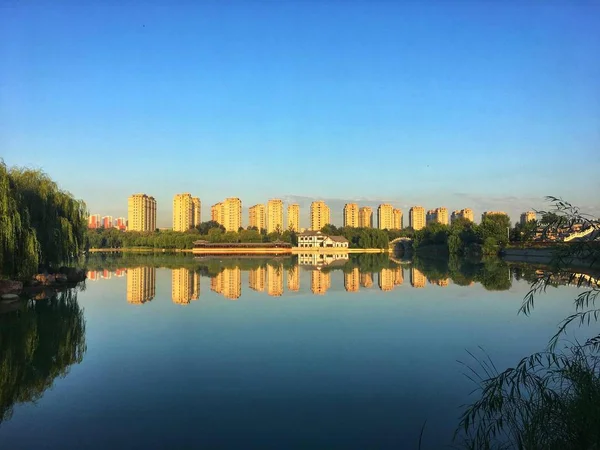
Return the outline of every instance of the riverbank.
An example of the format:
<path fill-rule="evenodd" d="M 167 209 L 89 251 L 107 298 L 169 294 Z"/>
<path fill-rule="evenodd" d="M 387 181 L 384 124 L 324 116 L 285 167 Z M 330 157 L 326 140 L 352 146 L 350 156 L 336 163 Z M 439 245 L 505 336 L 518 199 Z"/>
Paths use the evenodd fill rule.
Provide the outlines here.
<path fill-rule="evenodd" d="M 259 255 L 268 254 L 289 254 L 312 253 L 324 253 L 333 254 L 346 253 L 350 254 L 371 253 L 387 253 L 389 249 L 367 248 L 303 248 L 297 247 L 272 249 L 274 248 L 255 248 L 251 249 L 243 248 L 238 249 L 230 248 L 190 249 L 176 249 L 137 247 L 129 248 L 107 248 L 89 249 L 89 253 L 183 253 L 199 255 L 220 254 L 255 254 Z"/>
<path fill-rule="evenodd" d="M 555 258 L 556 252 L 560 250 L 561 246 L 547 246 L 543 247 L 520 247 L 508 247 L 503 250 L 501 256 L 502 259 L 507 262 L 518 262 L 542 264 L 551 264 Z M 576 257 L 568 257 L 563 260 L 561 264 L 571 267 L 590 267 L 590 260 Z M 592 267 L 598 267 L 599 262 L 596 262 Z"/>

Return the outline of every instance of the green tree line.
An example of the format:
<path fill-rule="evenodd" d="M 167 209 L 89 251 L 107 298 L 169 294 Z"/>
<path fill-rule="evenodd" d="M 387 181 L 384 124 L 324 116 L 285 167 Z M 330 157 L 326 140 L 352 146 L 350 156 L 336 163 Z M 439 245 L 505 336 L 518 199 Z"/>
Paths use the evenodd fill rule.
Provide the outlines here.
<path fill-rule="evenodd" d="M 0 275 L 26 277 L 38 271 L 39 265 L 53 265 L 72 261 L 84 248 L 87 223 L 87 213 L 85 203 L 76 199 L 69 193 L 63 190 L 42 171 L 16 167 L 8 168 L 4 162 L 0 160 Z"/>

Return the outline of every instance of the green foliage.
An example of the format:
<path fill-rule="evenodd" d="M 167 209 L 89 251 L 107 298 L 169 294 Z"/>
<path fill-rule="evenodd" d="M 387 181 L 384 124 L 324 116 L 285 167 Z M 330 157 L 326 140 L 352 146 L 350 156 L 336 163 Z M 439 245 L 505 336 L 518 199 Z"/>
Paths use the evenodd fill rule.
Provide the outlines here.
<path fill-rule="evenodd" d="M 225 227 L 217 222 L 212 220 L 210 221 L 203 222 L 196 226 L 196 228 L 201 235 L 207 235 L 210 229 L 215 229 L 213 228 L 219 229 L 225 232 Z"/>
<path fill-rule="evenodd" d="M 597 329 L 597 320 L 600 314 L 595 302 L 600 294 L 600 287 L 594 279 L 583 273 L 570 273 L 566 283 L 582 288 L 575 299 L 575 312 L 564 319 L 550 340 L 547 349 L 524 358 L 513 367 L 500 372 L 487 355 L 479 358 L 469 353 L 476 364 L 464 364 L 469 378 L 477 384 L 481 396 L 464 410 L 455 436 L 468 449 L 546 449 L 567 450 L 600 448 L 600 334 Z M 569 262 L 576 258 L 589 262 L 590 269 L 598 258 L 597 249 L 590 240 L 563 247 L 560 253 L 552 262 L 551 270 L 540 273 L 524 266 L 515 271 L 519 277 L 530 280 L 531 285 L 519 312 L 529 316 L 533 311 L 535 297 L 564 277 Z M 551 213 L 542 213 L 542 223 L 551 232 L 574 222 L 595 227 L 598 223 L 582 215 L 570 204 L 554 197 L 549 197 L 555 208 Z M 587 326 L 594 330 L 586 341 L 561 340 L 572 325 Z M 502 286 L 504 268 L 487 261 L 488 271 L 497 276 L 481 281 L 493 286 Z M 556 351 L 559 342 L 566 344 L 563 350 Z"/>
<path fill-rule="evenodd" d="M 40 398 L 46 389 L 51 387 L 55 378 L 66 376 L 71 365 L 81 362 L 86 351 L 85 334 L 85 324 L 83 313 L 78 304 L 76 290 L 67 290 L 43 301 L 29 302 L 22 310 L 0 316 L 0 423 L 12 416 L 12 408 L 15 404 L 34 401 Z"/>
<path fill-rule="evenodd" d="M 537 220 L 532 220 L 524 224 L 516 223 L 514 228 L 510 231 L 510 242 L 529 242 L 533 241 L 539 226 Z"/>
<path fill-rule="evenodd" d="M 71 194 L 60 189 L 47 175 L 40 171 L 20 168 L 9 168 L 0 160 L 0 269 L 5 276 L 27 277 L 36 272 L 39 264 L 49 265 L 72 261 L 84 248 L 87 217 L 86 207 L 83 202 L 74 198 Z"/>

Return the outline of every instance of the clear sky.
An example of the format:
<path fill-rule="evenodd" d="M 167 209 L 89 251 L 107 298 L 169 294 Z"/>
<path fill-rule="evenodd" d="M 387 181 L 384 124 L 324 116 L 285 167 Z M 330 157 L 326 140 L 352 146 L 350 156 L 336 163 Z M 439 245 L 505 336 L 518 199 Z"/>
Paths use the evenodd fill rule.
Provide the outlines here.
<path fill-rule="evenodd" d="M 87 202 L 93 214 L 125 216 L 128 195 L 142 191 L 157 198 L 160 226 L 170 226 L 173 194 L 188 191 L 203 201 L 203 220 L 209 219 L 210 205 L 228 196 L 240 196 L 245 208 L 273 197 L 302 201 L 301 226 L 306 226 L 310 199 L 323 198 L 334 206 L 333 222 L 340 223 L 340 208 L 348 199 L 375 205 L 383 199 L 403 208 L 420 203 L 427 209 L 445 205 L 449 210 L 472 206 L 477 216 L 485 209 L 503 209 L 513 216 L 530 207 L 543 208 L 543 195 L 557 195 L 600 215 L 600 3 L 596 1 L 507 1 L 369 2 L 365 1 L 235 2 L 150 1 L 146 2 L 0 1 L 0 155 L 7 164 L 40 167 L 67 189 Z"/>

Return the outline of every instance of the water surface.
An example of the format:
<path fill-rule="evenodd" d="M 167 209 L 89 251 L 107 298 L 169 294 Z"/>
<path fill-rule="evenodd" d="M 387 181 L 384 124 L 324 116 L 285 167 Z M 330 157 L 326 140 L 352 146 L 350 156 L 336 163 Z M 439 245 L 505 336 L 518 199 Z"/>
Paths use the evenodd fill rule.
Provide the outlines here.
<path fill-rule="evenodd" d="M 501 263 L 484 266 L 457 265 L 452 275 L 434 265 L 420 268 L 369 255 L 361 259 L 202 259 L 146 256 L 94 258 L 84 289 L 45 300 L 32 301 L 22 312 L 0 316 L 1 400 L 0 449 L 52 448 L 276 448 L 416 448 L 421 425 L 427 420 L 423 448 L 437 448 L 450 442 L 461 408 L 473 386 L 456 360 L 468 360 L 466 351 L 484 347 L 498 367 L 505 368 L 527 354 L 544 348 L 559 321 L 572 311 L 576 288 L 563 286 L 551 290 L 537 301 L 531 317 L 516 314 L 530 284 L 515 277 L 515 270 Z"/>

